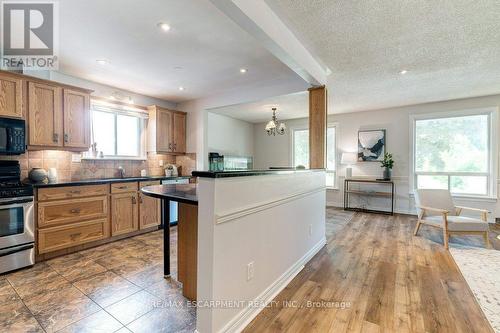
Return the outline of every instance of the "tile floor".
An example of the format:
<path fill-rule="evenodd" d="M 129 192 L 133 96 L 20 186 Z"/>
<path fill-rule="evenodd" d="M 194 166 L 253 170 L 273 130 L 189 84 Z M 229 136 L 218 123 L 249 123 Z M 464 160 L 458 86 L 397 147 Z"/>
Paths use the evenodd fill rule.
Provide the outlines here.
<path fill-rule="evenodd" d="M 178 284 L 173 280 L 164 280 L 163 275 L 163 235 L 161 230 L 93 248 L 36 264 L 33 268 L 25 269 L 0 276 L 0 332 L 150 332 L 191 332 L 195 330 L 196 322 L 196 310 L 187 306 Z M 173 227 L 171 238 L 172 276 L 176 276 L 176 255 L 177 233 Z"/>

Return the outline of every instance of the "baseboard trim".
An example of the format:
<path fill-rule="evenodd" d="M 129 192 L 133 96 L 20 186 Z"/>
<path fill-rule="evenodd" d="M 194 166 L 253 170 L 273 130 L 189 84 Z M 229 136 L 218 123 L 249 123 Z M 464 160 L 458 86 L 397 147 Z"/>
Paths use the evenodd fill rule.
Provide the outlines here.
<path fill-rule="evenodd" d="M 406 210 L 396 208 L 394 211 L 395 213 L 400 214 L 416 216 L 416 214 L 417 213 Z M 335 208 L 344 208 L 343 203 L 331 202 L 327 202 L 326 206 L 328 207 Z M 377 210 L 384 210 L 388 208 L 386 207 L 370 206 L 370 209 Z"/>
<path fill-rule="evenodd" d="M 280 277 L 258 296 L 254 300 L 259 301 L 263 304 L 267 305 L 296 277 L 305 266 L 326 244 L 326 237 L 324 237 L 315 245 L 301 258 L 284 273 Z M 262 311 L 264 307 L 259 308 L 247 307 L 239 313 L 218 332 L 223 333 L 236 333 L 240 332 Z"/>

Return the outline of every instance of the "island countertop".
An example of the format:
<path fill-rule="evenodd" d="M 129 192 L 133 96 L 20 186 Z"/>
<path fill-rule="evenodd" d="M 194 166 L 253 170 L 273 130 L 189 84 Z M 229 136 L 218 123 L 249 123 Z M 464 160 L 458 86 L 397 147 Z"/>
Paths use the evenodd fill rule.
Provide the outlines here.
<path fill-rule="evenodd" d="M 193 177 L 210 178 L 219 178 L 242 177 L 252 176 L 273 175 L 282 175 L 298 173 L 304 173 L 322 171 L 326 169 L 307 169 L 285 168 L 280 168 L 278 169 L 254 170 L 228 171 L 193 171 L 192 173 Z"/>
<path fill-rule="evenodd" d="M 168 184 L 164 185 L 155 185 L 143 187 L 140 191 L 145 195 L 160 199 L 173 201 L 190 204 L 197 205 L 198 203 L 197 188 L 197 184 Z"/>

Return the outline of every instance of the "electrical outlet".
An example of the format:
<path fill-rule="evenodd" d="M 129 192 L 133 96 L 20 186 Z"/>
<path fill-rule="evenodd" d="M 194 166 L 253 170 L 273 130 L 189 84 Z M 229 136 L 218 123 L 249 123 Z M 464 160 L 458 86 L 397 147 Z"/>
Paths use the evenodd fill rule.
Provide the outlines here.
<path fill-rule="evenodd" d="M 313 227 L 311 223 L 309 226 L 309 235 L 312 236 L 313 232 Z"/>
<path fill-rule="evenodd" d="M 254 262 L 251 262 L 247 264 L 247 281 L 249 281 L 253 279 L 254 275 Z"/>
<path fill-rule="evenodd" d="M 163 160 L 159 160 L 159 165 L 161 168 L 164 164 L 164 161 Z"/>

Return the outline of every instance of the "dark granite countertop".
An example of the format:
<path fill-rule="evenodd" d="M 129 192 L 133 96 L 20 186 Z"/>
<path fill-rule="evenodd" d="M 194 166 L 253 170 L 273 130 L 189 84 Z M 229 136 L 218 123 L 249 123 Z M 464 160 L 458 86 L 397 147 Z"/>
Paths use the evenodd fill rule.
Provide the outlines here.
<path fill-rule="evenodd" d="M 53 183 L 38 183 L 24 182 L 37 188 L 54 187 L 70 186 L 93 185 L 112 183 L 126 182 L 143 181 L 163 180 L 176 179 L 188 179 L 192 177 L 188 176 L 170 177 L 162 176 L 148 176 L 144 177 L 136 177 L 114 178 L 93 179 L 81 180 L 60 181 Z"/>
<path fill-rule="evenodd" d="M 193 177 L 216 178 L 241 177 L 251 176 L 272 175 L 302 173 L 323 171 L 326 169 L 297 169 L 291 168 L 289 169 L 283 169 L 261 170 L 254 170 L 232 171 L 193 171 Z"/>
<path fill-rule="evenodd" d="M 167 184 L 169 185 L 155 185 L 143 187 L 140 191 L 145 195 L 150 196 L 155 198 L 173 201 L 184 203 L 198 205 L 197 184 L 185 184 L 173 185 Z"/>

